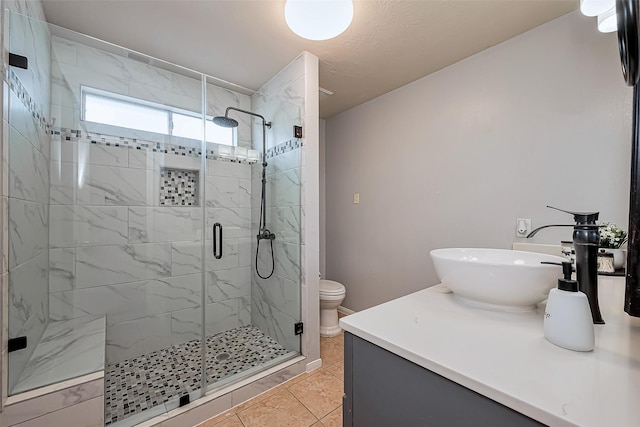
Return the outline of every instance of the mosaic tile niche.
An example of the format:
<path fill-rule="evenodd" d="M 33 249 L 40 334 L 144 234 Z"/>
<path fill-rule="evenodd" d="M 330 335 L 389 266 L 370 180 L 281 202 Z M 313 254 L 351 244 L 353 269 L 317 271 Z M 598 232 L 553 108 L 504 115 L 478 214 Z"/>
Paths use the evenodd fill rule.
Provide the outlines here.
<path fill-rule="evenodd" d="M 160 206 L 198 206 L 198 192 L 199 172 L 195 170 L 188 170 L 165 168 L 160 169 L 161 180 L 160 189 Z"/>

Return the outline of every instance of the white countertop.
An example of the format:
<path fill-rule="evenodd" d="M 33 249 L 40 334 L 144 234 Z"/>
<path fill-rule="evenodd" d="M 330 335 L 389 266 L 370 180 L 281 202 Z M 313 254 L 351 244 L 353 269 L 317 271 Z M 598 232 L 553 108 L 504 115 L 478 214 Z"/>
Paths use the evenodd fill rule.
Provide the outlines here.
<path fill-rule="evenodd" d="M 606 325 L 595 325 L 596 341 L 594 352 L 581 353 L 560 348 L 545 340 L 542 329 L 544 304 L 536 312 L 516 313 L 493 312 L 464 305 L 441 284 L 342 318 L 339 324 L 347 331 L 549 426 L 640 427 L 640 319 L 629 316 L 623 311 L 624 278 L 599 276 L 600 307 Z"/>

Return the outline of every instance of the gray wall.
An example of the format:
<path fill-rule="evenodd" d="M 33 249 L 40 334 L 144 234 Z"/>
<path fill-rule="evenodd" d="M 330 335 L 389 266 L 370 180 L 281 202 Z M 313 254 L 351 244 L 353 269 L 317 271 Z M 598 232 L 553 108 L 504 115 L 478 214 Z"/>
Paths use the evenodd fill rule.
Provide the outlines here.
<path fill-rule="evenodd" d="M 327 278 L 343 282 L 347 290 L 344 306 L 357 311 L 438 283 L 428 251 L 442 247 L 484 247 L 509 248 L 515 240 L 515 218 L 532 218 L 534 227 L 549 223 L 569 223 L 572 217 L 544 208 L 548 204 L 570 209 L 601 211 L 601 219 L 627 226 L 632 90 L 624 85 L 620 70 L 615 34 L 598 34 L 595 21 L 574 12 L 330 119 L 326 122 L 326 154 Z M 560 239 L 571 239 L 568 228 L 541 232 L 533 242 L 558 244 Z M 360 204 L 353 204 L 354 192 L 360 192 Z"/>

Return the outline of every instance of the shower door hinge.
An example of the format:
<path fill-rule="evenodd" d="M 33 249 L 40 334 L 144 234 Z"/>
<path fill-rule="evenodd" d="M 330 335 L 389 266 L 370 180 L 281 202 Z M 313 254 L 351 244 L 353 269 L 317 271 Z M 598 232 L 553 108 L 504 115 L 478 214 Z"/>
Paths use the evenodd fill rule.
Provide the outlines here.
<path fill-rule="evenodd" d="M 25 336 L 21 336 L 23 337 L 19 337 L 8 339 L 8 347 L 7 352 L 11 352 L 27 348 L 27 337 Z"/>
<path fill-rule="evenodd" d="M 294 324 L 294 329 L 295 335 L 301 335 L 303 332 L 303 322 L 299 322 Z"/>
<path fill-rule="evenodd" d="M 9 65 L 24 69 L 28 69 L 28 59 L 27 57 L 11 53 L 9 53 Z"/>
<path fill-rule="evenodd" d="M 186 395 L 184 395 L 179 398 L 179 407 L 181 407 L 189 404 L 190 402 L 190 398 L 188 394 Z"/>
<path fill-rule="evenodd" d="M 293 127 L 294 129 L 294 138 L 301 138 L 303 137 L 303 133 L 302 128 L 303 127 L 294 125 Z"/>

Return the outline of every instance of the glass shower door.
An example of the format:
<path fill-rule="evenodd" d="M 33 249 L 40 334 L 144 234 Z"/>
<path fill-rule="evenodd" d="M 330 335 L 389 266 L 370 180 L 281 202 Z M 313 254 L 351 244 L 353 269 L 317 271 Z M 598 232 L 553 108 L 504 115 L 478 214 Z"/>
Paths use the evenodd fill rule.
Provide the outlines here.
<path fill-rule="evenodd" d="M 229 106 L 228 116 L 239 123 L 234 129 L 234 146 L 229 146 L 215 140 L 207 142 L 206 190 L 205 199 L 207 227 L 207 255 L 205 320 L 207 385 L 209 389 L 216 388 L 258 372 L 300 353 L 300 338 L 294 334 L 294 324 L 300 320 L 300 205 L 299 160 L 291 151 L 287 152 L 287 160 L 274 158 L 274 166 L 267 166 L 267 198 L 264 202 L 268 229 L 275 234 L 275 240 L 263 239 L 256 258 L 261 203 L 262 145 L 262 120 L 246 112 L 262 113 L 251 108 L 252 99 L 219 86 L 213 78 L 207 82 L 207 115 L 211 117 L 224 116 Z M 284 191 L 288 192 L 288 206 L 277 210 L 278 195 Z M 261 279 L 256 271 L 256 260 L 261 275 L 269 279 Z M 266 128 L 268 140 L 273 130 Z"/>
<path fill-rule="evenodd" d="M 9 354 L 9 394 L 13 395 L 98 371 L 105 370 L 105 424 L 131 425 L 177 407 L 177 399 L 188 392 L 200 396 L 200 321 L 203 289 L 201 262 L 203 219 L 199 186 L 201 139 L 202 76 L 18 14 L 10 13 L 9 51 L 29 58 L 29 69 L 9 68 L 8 185 L 8 295 L 9 338 L 26 344 Z M 173 135 L 167 118 L 173 116 L 195 121 L 196 135 Z"/>
<path fill-rule="evenodd" d="M 105 356 L 105 425 L 134 425 L 178 407 L 180 398 L 189 394 L 192 401 L 201 395 L 201 325 L 203 289 L 201 260 L 204 224 L 202 203 L 204 191 L 201 166 L 202 136 L 202 78 L 200 74 L 56 27 L 51 26 L 51 113 L 53 125 L 49 167 L 50 178 L 49 283 L 49 325 L 70 322 L 77 326 L 87 319 L 102 319 L 107 330 L 101 351 Z"/>
<path fill-rule="evenodd" d="M 238 373 L 245 370 L 246 352 L 255 340 L 251 326 L 251 244 L 252 240 L 251 219 L 251 166 L 248 159 L 251 140 L 251 123 L 248 115 L 232 113 L 228 116 L 238 121 L 238 126 L 234 128 L 224 128 L 214 125 L 206 129 L 207 149 L 205 211 L 207 226 L 205 290 L 205 339 L 206 345 L 205 366 L 207 371 L 206 384 L 215 383 L 217 387 L 234 381 Z M 224 116 L 227 106 L 250 111 L 251 97 L 220 87 L 215 79 L 208 79 L 206 88 L 207 117 Z M 232 138 L 218 137 L 223 131 Z"/>

